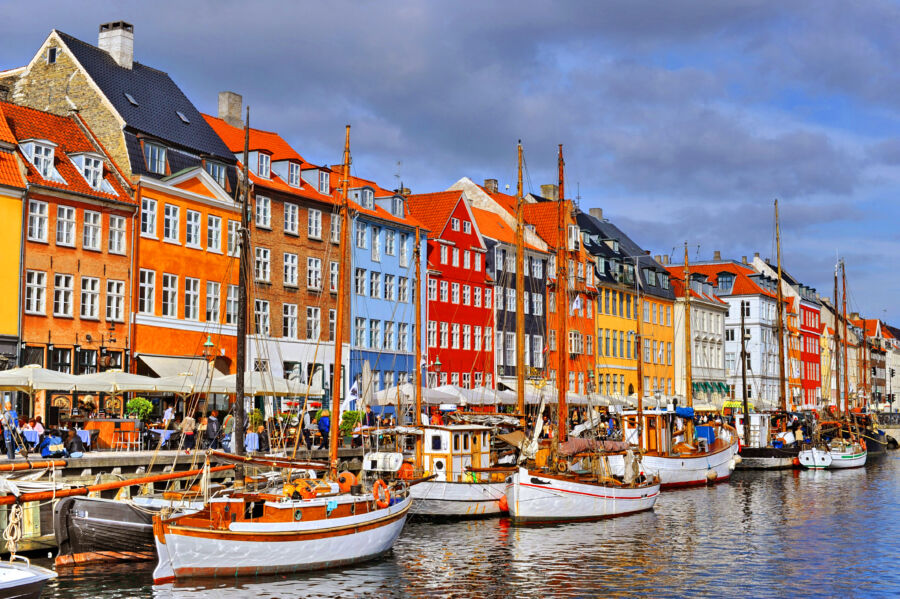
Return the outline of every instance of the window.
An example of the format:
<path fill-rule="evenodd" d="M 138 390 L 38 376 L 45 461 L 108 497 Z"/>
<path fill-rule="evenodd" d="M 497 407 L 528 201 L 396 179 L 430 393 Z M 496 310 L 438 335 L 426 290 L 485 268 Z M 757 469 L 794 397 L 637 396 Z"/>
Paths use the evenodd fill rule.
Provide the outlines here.
<path fill-rule="evenodd" d="M 481 255 L 480 253 L 476 253 L 474 259 L 474 270 L 477 272 L 481 272 Z"/>
<path fill-rule="evenodd" d="M 164 273 L 162 280 L 162 315 L 170 317 L 177 318 L 178 276 Z"/>
<path fill-rule="evenodd" d="M 139 275 L 139 297 L 138 312 L 146 314 L 154 314 L 155 289 L 155 272 L 150 270 L 141 269 Z"/>
<path fill-rule="evenodd" d="M 380 233 L 380 227 L 372 226 L 372 260 L 378 262 L 380 261 L 381 255 L 381 247 L 380 242 L 381 238 Z"/>
<path fill-rule="evenodd" d="M 124 320 L 124 301 L 125 281 L 117 280 L 107 280 L 106 289 L 106 321 L 121 322 Z"/>
<path fill-rule="evenodd" d="M 126 250 L 126 219 L 120 216 L 110 215 L 109 220 L 108 252 L 116 254 L 125 254 Z"/>
<path fill-rule="evenodd" d="M 458 248 L 453 248 L 452 251 L 452 266 L 455 267 L 459 267 L 460 263 L 460 253 Z"/>
<path fill-rule="evenodd" d="M 427 345 L 429 348 L 433 348 L 437 347 L 437 321 L 428 321 L 427 326 Z"/>
<path fill-rule="evenodd" d="M 270 280 L 270 249 L 258 247 L 255 250 L 255 280 L 267 282 Z"/>
<path fill-rule="evenodd" d="M 222 221 L 220 217 L 212 215 L 208 215 L 207 222 L 207 249 L 216 252 L 221 252 L 221 225 Z"/>
<path fill-rule="evenodd" d="M 549 350 L 552 351 L 556 351 L 557 347 L 556 340 L 556 331 L 552 330 L 549 333 Z"/>
<path fill-rule="evenodd" d="M 237 324 L 238 308 L 238 302 L 239 288 L 235 285 L 229 285 L 227 290 L 226 301 L 225 324 Z"/>
<path fill-rule="evenodd" d="M 297 254 L 289 253 L 283 253 L 283 284 L 286 286 L 291 286 L 296 287 L 298 284 L 298 258 Z"/>
<path fill-rule="evenodd" d="M 533 335 L 532 340 L 533 366 L 536 368 L 544 368 L 543 353 L 543 337 L 539 335 Z"/>
<path fill-rule="evenodd" d="M 306 312 L 307 312 L 306 323 L 306 339 L 311 340 L 317 340 L 320 336 L 320 308 L 316 307 L 307 307 Z"/>
<path fill-rule="evenodd" d="M 156 200 L 146 198 L 142 198 L 141 225 L 141 233 L 146 236 L 155 237 L 156 233 L 157 219 L 157 204 Z"/>
<path fill-rule="evenodd" d="M 289 162 L 288 184 L 293 187 L 299 187 L 301 179 L 301 168 L 299 164 L 294 162 Z"/>
<path fill-rule="evenodd" d="M 330 261 L 329 286 L 330 292 L 334 293 L 338 292 L 339 278 L 339 262 Z"/>
<path fill-rule="evenodd" d="M 299 209 L 297 205 L 290 203 L 284 203 L 284 232 L 296 235 L 298 232 Z"/>
<path fill-rule="evenodd" d="M 366 296 L 366 270 L 358 268 L 355 271 L 355 276 L 354 280 L 355 284 L 355 292 L 357 295 Z"/>
<path fill-rule="evenodd" d="M 449 348 L 449 323 L 445 322 L 440 322 L 440 348 Z"/>
<path fill-rule="evenodd" d="M 47 64 L 55 64 L 56 62 L 58 52 L 58 48 L 54 47 L 49 47 L 47 54 Z"/>
<path fill-rule="evenodd" d="M 750 302 L 748 301 L 741 301 L 741 309 L 745 318 L 749 318 L 750 316 Z"/>
<path fill-rule="evenodd" d="M 48 204 L 40 201 L 30 200 L 28 214 L 28 240 L 47 242 L 47 237 L 48 209 Z"/>
<path fill-rule="evenodd" d="M 451 327 L 452 335 L 452 349 L 460 349 L 460 325 L 457 323 L 452 323 Z"/>
<path fill-rule="evenodd" d="M 428 279 L 428 289 L 427 293 L 428 295 L 427 299 L 430 301 L 437 301 L 437 281 L 434 279 Z"/>
<path fill-rule="evenodd" d="M 451 300 L 454 305 L 459 305 L 460 301 L 460 283 L 452 283 L 451 288 Z"/>
<path fill-rule="evenodd" d="M 94 320 L 99 319 L 100 282 L 98 278 L 90 277 L 81 277 L 81 303 L 80 314 L 82 318 Z"/>
<path fill-rule="evenodd" d="M 268 301 L 264 300 L 256 299 L 254 303 L 254 316 L 255 334 L 260 335 L 268 336 L 270 331 L 270 306 Z"/>
<path fill-rule="evenodd" d="M 322 283 L 322 260 L 318 258 L 307 257 L 307 289 L 320 290 Z"/>
<path fill-rule="evenodd" d="M 484 332 L 484 351 L 489 352 L 492 350 L 492 327 L 485 327 Z M 492 375 L 488 375 L 489 378 Z"/>
<path fill-rule="evenodd" d="M 398 277 L 399 285 L 399 301 L 403 303 L 409 303 L 409 279 L 406 277 Z"/>
<path fill-rule="evenodd" d="M 200 229 L 201 215 L 199 212 L 191 210 L 186 210 L 186 217 L 185 245 L 191 247 L 201 249 L 201 238 Z"/>
<path fill-rule="evenodd" d="M 471 287 L 468 285 L 463 285 L 463 305 L 471 305 Z"/>
<path fill-rule="evenodd" d="M 463 326 L 462 349 L 467 350 L 471 350 L 471 326 L 467 324 Z"/>
<path fill-rule="evenodd" d="M 330 173 L 323 171 L 318 172 L 319 178 L 319 182 L 318 184 L 319 192 L 323 194 L 329 194 L 330 190 Z"/>
<path fill-rule="evenodd" d="M 60 372 L 67 373 L 71 373 L 71 358 L 72 350 L 68 348 L 55 348 L 50 352 L 50 369 Z"/>
<path fill-rule="evenodd" d="M 57 212 L 56 235 L 56 241 L 57 245 L 71 246 L 75 246 L 75 237 L 76 215 L 75 208 L 66 206 L 58 206 Z"/>
<path fill-rule="evenodd" d="M 392 256 L 396 254 L 396 232 L 388 228 L 385 232 L 385 254 Z"/>
<path fill-rule="evenodd" d="M 270 178 L 271 172 L 270 173 L 271 163 L 271 157 L 267 154 L 260 152 L 258 155 L 258 176 L 265 178 Z"/>
<path fill-rule="evenodd" d="M 330 240 L 334 243 L 340 243 L 341 226 L 341 218 L 339 214 L 332 214 L 330 222 L 330 233 L 331 231 Z"/>
<path fill-rule="evenodd" d="M 471 253 L 468 251 L 464 251 L 463 254 L 463 267 L 467 270 L 471 269 Z"/>
<path fill-rule="evenodd" d="M 297 305 L 295 304 L 284 303 L 282 307 L 282 337 L 290 339 L 295 339 L 298 337 L 297 322 Z"/>
<path fill-rule="evenodd" d="M 507 289 L 506 291 L 507 301 L 506 310 L 511 312 L 515 312 L 516 308 L 516 289 Z"/>
<path fill-rule="evenodd" d="M 391 274 L 384 274 L 384 299 L 390 301 L 395 301 L 396 294 L 395 291 L 396 290 L 395 283 L 395 275 Z"/>
<path fill-rule="evenodd" d="M 407 234 L 400 234 L 400 243 L 399 266 L 403 268 L 408 267 L 409 261 L 408 255 L 408 251 Z"/>
<path fill-rule="evenodd" d="M 225 188 L 226 184 L 226 167 L 221 163 L 210 161 L 206 161 L 205 165 L 205 169 L 221 188 Z"/>
<path fill-rule="evenodd" d="M 357 220 L 356 225 L 356 246 L 361 249 L 366 249 L 368 245 L 367 242 L 367 227 L 365 223 Z"/>
<path fill-rule="evenodd" d="M 389 321 L 385 321 L 384 326 L 384 337 L 383 348 L 388 350 L 392 350 L 395 348 L 394 343 L 394 322 Z"/>
<path fill-rule="evenodd" d="M 449 283 L 446 281 L 440 281 L 440 301 L 445 302 L 449 302 Z"/>
<path fill-rule="evenodd" d="M 475 325 L 473 333 L 473 350 L 478 351 L 482 351 L 482 327 Z"/>
<path fill-rule="evenodd" d="M 459 231 L 460 229 L 460 220 L 457 218 L 451 218 L 451 230 L 455 231 Z"/>
<path fill-rule="evenodd" d="M 535 316 L 539 316 L 543 315 L 543 296 L 538 293 L 532 293 L 532 311 Z M 590 314 L 587 315 L 590 316 Z"/>
<path fill-rule="evenodd" d="M 336 309 L 329 309 L 329 340 L 333 342 L 335 338 L 336 320 Z"/>
<path fill-rule="evenodd" d="M 507 332 L 505 335 L 505 361 L 508 366 L 516 366 L 516 344 L 515 333 Z M 498 332 L 498 336 L 503 334 Z"/>
<path fill-rule="evenodd" d="M 41 271 L 28 270 L 26 273 L 25 296 L 25 312 L 31 314 L 46 314 L 46 273 Z"/>
<path fill-rule="evenodd" d="M 463 223 L 463 232 L 469 235 L 472 231 L 472 227 L 471 222 L 467 221 L 466 221 L 464 222 Z"/>
<path fill-rule="evenodd" d="M 54 278 L 54 315 L 59 316 L 72 316 L 73 293 L 73 284 L 74 276 L 66 274 L 56 274 Z"/>
<path fill-rule="evenodd" d="M 398 341 L 397 350 L 403 352 L 409 351 L 408 339 L 409 335 L 409 323 L 399 323 L 398 328 Z"/>
<path fill-rule="evenodd" d="M 146 142 L 144 145 L 144 150 L 148 171 L 157 174 L 166 174 L 166 147 L 157 144 Z"/>
<path fill-rule="evenodd" d="M 369 335 L 369 347 L 372 349 L 381 349 L 382 338 L 381 333 L 381 321 L 377 320 L 370 320 Z"/>
<path fill-rule="evenodd" d="M 361 198 L 360 202 L 363 207 L 370 210 L 374 210 L 374 194 L 373 190 L 369 189 L 361 189 Z"/>
<path fill-rule="evenodd" d="M 205 318 L 207 322 L 218 323 L 220 318 L 220 285 L 218 282 L 208 281 L 206 287 L 206 309 Z"/>
<path fill-rule="evenodd" d="M 239 256 L 240 246 L 240 222 L 231 220 L 228 220 L 228 243 L 227 252 L 228 256 L 236 257 Z"/>
<path fill-rule="evenodd" d="M 484 308 L 491 308 L 492 298 L 492 291 L 488 288 L 484 288 Z"/>
<path fill-rule="evenodd" d="M 370 280 L 369 293 L 370 297 L 375 298 L 381 298 L 381 273 L 373 271 L 370 275 Z"/>
<path fill-rule="evenodd" d="M 41 176 L 45 179 L 51 179 L 55 173 L 55 169 L 53 165 L 54 159 L 54 151 L 53 147 L 35 143 L 32 149 L 32 162 Z"/>
<path fill-rule="evenodd" d="M 99 190 L 103 181 L 103 163 L 101 159 L 90 156 L 83 156 L 83 167 L 82 174 L 89 185 L 95 190 Z"/>
<path fill-rule="evenodd" d="M 257 226 L 265 228 L 271 228 L 271 201 L 269 198 L 262 196 L 256 196 L 256 213 L 255 222 Z"/>
<path fill-rule="evenodd" d="M 357 317 L 355 323 L 355 345 L 358 347 L 365 347 L 366 319 Z"/>
<path fill-rule="evenodd" d="M 179 242 L 179 230 L 180 210 L 179 206 L 168 204 L 164 205 L 164 232 L 163 234 L 164 240 L 177 243 Z"/>
<path fill-rule="evenodd" d="M 191 320 L 199 320 L 200 298 L 200 280 L 195 278 L 189 278 L 185 277 L 185 284 L 184 307 L 184 318 Z"/>
<path fill-rule="evenodd" d="M 482 302 L 481 301 L 482 296 L 482 292 L 480 287 L 475 286 L 473 289 L 473 305 L 476 307 L 481 307 Z"/>
<path fill-rule="evenodd" d="M 449 248 L 445 245 L 440 245 L 440 263 L 445 266 L 448 262 Z"/>
<path fill-rule="evenodd" d="M 322 211 L 315 209 L 308 209 L 308 237 L 312 239 L 322 239 Z"/>
<path fill-rule="evenodd" d="M 527 292 L 523 292 L 523 313 L 526 314 L 530 314 L 529 303 L 530 294 Z"/>

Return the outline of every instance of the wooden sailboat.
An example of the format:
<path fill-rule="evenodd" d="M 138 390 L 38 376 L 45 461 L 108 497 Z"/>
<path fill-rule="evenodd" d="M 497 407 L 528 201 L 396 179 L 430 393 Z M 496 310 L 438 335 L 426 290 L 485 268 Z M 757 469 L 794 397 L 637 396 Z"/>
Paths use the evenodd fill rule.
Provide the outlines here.
<path fill-rule="evenodd" d="M 516 468 L 490 465 L 492 428 L 475 424 L 453 424 L 445 426 L 422 424 L 423 433 L 416 441 L 416 470 L 421 473 L 435 474 L 434 478 L 411 487 L 410 492 L 414 500 L 413 512 L 418 515 L 463 518 L 501 515 L 508 511 L 505 493 L 505 477 Z M 516 249 L 517 271 L 517 345 L 524 347 L 524 293 L 524 218 L 522 176 L 522 147 L 520 142 L 517 149 L 518 163 Z M 517 367 L 518 393 L 517 414 L 524 414 L 524 368 Z M 421 413 L 421 386 L 417 382 L 416 407 L 417 418 Z M 416 259 L 416 280 L 419 280 L 419 249 L 417 228 Z M 416 363 L 421 364 L 420 337 L 416 337 Z M 417 319 L 421 313 L 420 296 L 416 291 Z M 421 376 L 418 368 L 415 376 Z"/>
<path fill-rule="evenodd" d="M 551 458 L 544 467 L 521 467 L 506 479 L 505 495 L 510 515 L 515 522 L 583 520 L 599 519 L 625 515 L 652 509 L 659 494 L 660 486 L 659 479 L 653 476 L 647 477 L 636 472 L 637 460 L 633 455 L 629 456 L 621 478 L 610 476 L 607 456 L 592 451 L 574 454 L 569 461 L 557 451 L 554 445 L 551 449 Z M 559 183 L 556 291 L 558 320 L 559 360 L 557 381 L 558 433 L 559 443 L 563 443 L 567 435 L 567 355 L 563 348 L 568 335 L 567 325 L 568 299 L 567 283 L 566 230 L 564 188 L 564 163 L 560 144 L 558 157 Z M 524 404 L 523 370 L 519 368 L 520 377 L 517 391 L 520 405 Z M 517 364 L 524 364 L 524 346 L 520 342 L 517 346 Z M 535 443 L 541 426 L 540 414 L 535 424 Z M 584 468 L 585 458 L 590 458 L 593 468 Z M 518 271 L 523 271 L 520 261 Z M 517 211 L 521 215 L 521 205 Z"/>
<path fill-rule="evenodd" d="M 379 478 L 369 491 L 349 472 L 338 474 L 338 421 L 331 426 L 329 480 L 308 479 L 285 485 L 281 494 L 236 489 L 228 496 L 211 498 L 200 512 L 172 517 L 154 517 L 154 535 L 159 561 L 153 575 L 155 584 L 182 578 L 286 573 L 339 566 L 376 558 L 390 550 L 403 528 L 411 503 L 407 484 L 400 482 L 389 485 Z M 342 290 L 346 279 L 349 220 L 348 205 L 350 150 L 348 125 L 346 135 L 340 208 L 341 236 L 338 284 Z M 335 364 L 341 364 L 341 355 L 345 297 L 337 306 L 335 334 Z M 340 415 L 341 368 L 334 368 L 333 414 Z M 248 187 L 245 173 L 243 219 L 247 213 Z M 239 328 L 239 345 L 246 343 L 246 331 Z M 240 255 L 243 262 L 250 253 L 242 249 Z M 244 313 L 247 305 L 241 305 L 238 312 Z M 241 285 L 247 284 L 242 276 Z"/>
<path fill-rule="evenodd" d="M 659 477 L 663 489 L 701 485 L 728 480 L 736 465 L 739 441 L 735 430 L 723 424 L 696 427 L 698 435 L 696 443 L 694 439 L 691 374 L 692 337 L 690 319 L 690 275 L 687 248 L 685 244 L 685 299 L 686 409 L 670 407 L 643 410 L 642 339 L 643 301 L 638 283 L 636 294 L 638 299 L 637 316 L 638 370 L 638 408 L 636 412 L 625 412 L 623 424 L 624 438 L 641 449 L 643 470 Z M 610 460 L 618 474 L 627 469 L 622 457 Z M 635 271 L 639 269 L 639 257 L 635 257 Z"/>

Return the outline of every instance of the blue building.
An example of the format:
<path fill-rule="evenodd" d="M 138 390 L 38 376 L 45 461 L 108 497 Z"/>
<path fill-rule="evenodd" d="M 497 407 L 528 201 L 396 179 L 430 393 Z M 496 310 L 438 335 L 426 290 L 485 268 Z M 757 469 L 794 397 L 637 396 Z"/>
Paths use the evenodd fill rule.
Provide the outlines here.
<path fill-rule="evenodd" d="M 415 363 L 415 335 L 423 332 L 416 330 L 415 293 L 419 292 L 415 266 L 415 230 L 419 223 L 409 216 L 405 198 L 401 193 L 385 190 L 366 180 L 351 178 L 349 191 L 351 226 L 350 230 L 351 264 L 349 271 L 351 300 L 350 319 L 350 366 L 351 396 L 358 397 L 369 391 L 374 392 L 409 381 L 413 382 Z M 371 383 L 365 388 L 362 375 L 366 361 L 372 373 Z M 426 247 L 427 231 L 420 228 L 420 247 Z M 421 252 L 421 274 L 425 274 L 425 252 Z M 425 309 L 423 301 L 421 322 L 425 322 Z"/>

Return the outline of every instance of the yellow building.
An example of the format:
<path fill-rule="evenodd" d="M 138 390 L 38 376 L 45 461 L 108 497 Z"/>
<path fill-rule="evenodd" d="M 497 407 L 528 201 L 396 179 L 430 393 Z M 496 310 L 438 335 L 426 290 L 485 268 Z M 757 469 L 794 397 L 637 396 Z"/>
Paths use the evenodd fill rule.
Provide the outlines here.
<path fill-rule="evenodd" d="M 16 141 L 0 109 L 0 238 L 3 242 L 0 263 L 0 287 L 4 294 L 4 301 L 0 302 L 0 370 L 15 366 L 20 328 L 19 309 L 21 302 L 20 272 L 22 253 L 22 200 L 25 190 L 22 166 L 16 153 Z"/>
<path fill-rule="evenodd" d="M 598 286 L 598 297 L 595 321 L 597 333 L 596 368 L 597 392 L 603 395 L 615 397 L 626 397 L 635 393 L 637 388 L 637 355 L 635 345 L 637 325 L 636 295 L 632 288 L 613 282 L 600 282 Z"/>
<path fill-rule="evenodd" d="M 642 367 L 644 395 L 657 395 L 661 397 L 671 397 L 675 394 L 674 377 L 674 300 L 649 294 L 641 297 L 643 317 L 642 328 L 643 350 L 643 362 Z M 666 285 L 668 289 L 668 275 L 666 274 Z"/>

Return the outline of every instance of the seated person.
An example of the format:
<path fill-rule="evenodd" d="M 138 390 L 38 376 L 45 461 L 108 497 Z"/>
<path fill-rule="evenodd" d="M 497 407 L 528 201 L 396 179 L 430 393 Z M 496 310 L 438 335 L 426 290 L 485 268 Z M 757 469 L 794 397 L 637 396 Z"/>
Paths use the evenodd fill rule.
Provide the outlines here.
<path fill-rule="evenodd" d="M 65 447 L 69 457 L 76 458 L 82 457 L 85 451 L 85 449 L 82 441 L 74 429 L 69 429 Z"/>
<path fill-rule="evenodd" d="M 44 437 L 35 449 L 40 453 L 43 458 L 66 457 L 67 453 L 62 440 L 59 435 L 58 431 L 54 430 L 45 435 Z"/>
<path fill-rule="evenodd" d="M 37 416 L 34 421 L 33 430 L 37 431 L 39 435 L 43 435 L 45 431 L 44 427 L 42 423 L 42 416 Z"/>

